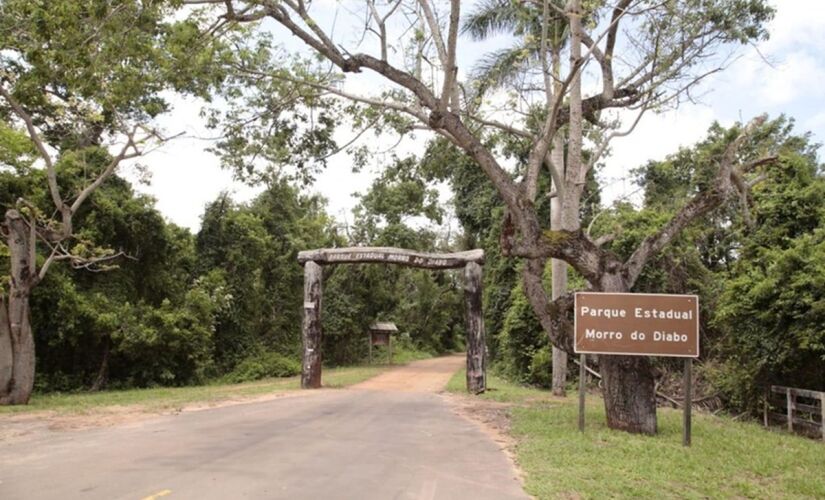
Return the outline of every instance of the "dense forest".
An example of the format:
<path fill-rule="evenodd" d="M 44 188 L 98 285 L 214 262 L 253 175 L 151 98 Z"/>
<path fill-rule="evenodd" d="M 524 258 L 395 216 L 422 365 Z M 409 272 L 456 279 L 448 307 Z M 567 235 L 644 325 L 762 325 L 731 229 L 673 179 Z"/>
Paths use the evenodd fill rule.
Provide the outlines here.
<path fill-rule="evenodd" d="M 559 296 L 576 289 L 699 294 L 702 307 L 702 351 L 698 370 L 702 391 L 736 412 L 754 412 L 770 383 L 825 390 L 825 175 L 815 142 L 784 115 L 709 129 L 703 141 L 631 170 L 641 197 L 603 202 L 600 170 L 615 130 L 582 113 L 559 88 L 524 110 L 525 131 L 488 121 L 489 129 L 466 127 L 488 91 L 502 87 L 525 96 L 532 91 L 514 87 L 540 55 L 560 65 L 568 34 L 552 40 L 536 6 L 491 2 L 487 14 L 465 19 L 463 34 L 479 39 L 507 30 L 526 40 L 516 64 L 493 58 L 475 72 L 474 99 L 458 98 L 458 84 L 447 76 L 439 99 L 410 72 L 400 75 L 370 56 L 348 59 L 324 36 L 309 45 L 341 70 L 341 75 L 299 55 L 286 58 L 272 34 L 250 25 L 267 15 L 308 40 L 318 27 L 302 17 L 306 29 L 294 25 L 279 9 L 235 12 L 180 11 L 180 2 L 56 2 L 60 8 L 17 0 L 4 2 L 0 28 L 0 205 L 4 211 L 2 254 L 3 293 L 0 314 L 0 382 L 13 386 L 8 401 L 27 402 L 26 380 L 8 376 L 36 357 L 35 391 L 76 391 L 250 380 L 299 373 L 302 272 L 296 253 L 316 247 L 393 246 L 432 252 L 484 248 L 484 321 L 492 369 L 513 381 L 551 388 L 553 363 L 570 337 L 552 328 L 548 312 Z M 324 268 L 324 362 L 332 366 L 365 362 L 367 327 L 378 319 L 398 323 L 400 348 L 436 355 L 464 348 L 462 275 L 368 264 Z M 212 150 L 236 178 L 263 188 L 255 199 L 242 203 L 224 193 L 204 207 L 197 233 L 168 222 L 153 203 L 116 173 L 122 162 L 142 156 L 153 147 L 175 148 L 174 139 L 155 130 L 153 120 L 172 109 L 170 94 L 201 98 L 205 120 L 220 135 Z M 663 85 L 639 92 L 637 87 L 613 88 L 612 75 L 602 82 L 611 107 L 657 108 L 695 83 L 688 71 L 712 48 L 764 39 L 772 10 L 758 0 L 696 14 L 688 1 L 680 42 L 656 48 L 665 65 L 644 63 L 632 76 L 644 76 L 638 86 Z M 359 198 L 352 223 L 335 219 L 311 182 L 330 171 L 326 159 L 345 150 L 354 169 L 380 166 L 380 174 Z M 343 75 L 363 68 L 383 75 L 410 92 L 385 93 L 386 101 L 351 99 L 339 88 Z M 613 390 L 651 374 L 663 388 L 676 365 L 661 359 L 636 361 L 636 370 L 614 366 Z M 413 119 L 426 123 L 427 145 L 419 154 L 401 157 L 390 153 L 395 139 L 423 127 Z M 650 44 L 673 39 L 670 10 L 642 18 Z M 337 144 L 334 134 L 341 127 L 375 133 L 383 161 L 368 147 Z M 427 50 L 447 58 L 446 48 L 419 39 L 418 65 Z M 571 22 L 576 51 L 588 43 L 582 27 Z M 453 64 L 460 19 L 450 22 Z M 562 290 L 555 290 L 554 269 L 567 277 Z M 651 433 L 645 422 L 631 422 L 628 429 Z M 624 14 L 614 12 L 608 35 Z M 567 223 L 551 223 L 562 212 Z M 703 207 L 685 216 L 692 203 Z M 24 345 L 30 328 L 34 345 Z M 441 201 L 447 186 L 451 202 Z"/>
<path fill-rule="evenodd" d="M 484 303 L 489 350 L 494 371 L 520 382 L 549 388 L 551 369 L 550 345 L 524 295 L 515 259 L 502 256 L 499 247 L 501 202 L 468 157 L 436 140 L 422 157 L 395 161 L 360 199 L 354 224 L 344 225 L 326 213 L 324 200 L 285 180 L 270 180 L 262 193 L 249 203 L 238 203 L 225 193 L 204 208 L 201 227 L 196 234 L 165 221 L 150 198 L 137 194 L 125 180 L 113 176 L 76 217 L 83 230 L 77 244 L 101 245 L 124 253 L 107 268 L 95 271 L 58 264 L 32 295 L 32 317 L 37 345 L 37 391 L 64 391 L 193 384 L 216 379 L 239 381 L 300 372 L 300 306 L 303 275 L 296 252 L 309 248 L 364 245 L 405 247 L 425 251 L 450 251 L 481 247 L 486 251 Z M 779 383 L 825 389 L 825 333 L 821 329 L 825 288 L 821 266 L 825 255 L 821 223 L 825 214 L 825 179 L 815 145 L 782 117 L 765 124 L 761 132 L 782 150 L 781 162 L 753 194 L 747 215 L 733 205 L 693 227 L 647 269 L 634 291 L 700 294 L 702 307 L 702 356 L 699 371 L 709 390 L 720 395 L 731 410 L 755 409 L 766 384 Z M 454 272 L 435 272 L 390 266 L 355 265 L 326 268 L 324 316 L 324 360 L 330 366 L 366 362 L 366 328 L 376 319 L 393 320 L 400 326 L 402 347 L 436 354 L 462 349 L 464 331 L 461 275 Z M 584 219 L 595 234 L 621 228 L 620 236 L 609 244 L 617 254 L 631 247 L 708 177 L 706 160 L 731 131 L 715 125 L 701 143 L 633 170 L 645 199 L 640 207 L 626 202 L 601 207 L 596 178 L 589 185 L 592 195 Z M 21 197 L 38 200 L 41 173 L 14 147 L 25 142 L 15 130 L 3 129 L 0 193 L 5 207 Z M 447 181 L 455 194 L 448 207 L 439 205 L 436 184 Z M 448 234 L 447 216 L 456 218 L 460 230 Z M 573 275 L 572 283 L 583 290 L 585 281 Z M 663 360 L 662 377 L 671 368 Z"/>
<path fill-rule="evenodd" d="M 197 235 L 165 221 L 150 198 L 136 194 L 127 182 L 115 176 L 91 198 L 76 220 L 84 228 L 78 244 L 89 241 L 124 253 L 106 268 L 94 271 L 57 264 L 32 295 L 32 319 L 37 342 L 37 390 L 54 391 L 192 384 L 219 378 L 236 382 L 264 377 L 293 375 L 300 372 L 300 333 L 303 272 L 296 259 L 298 251 L 309 248 L 358 244 L 390 245 L 427 250 L 444 249 L 450 245 L 435 232 L 401 224 L 397 211 L 412 212 L 418 184 L 398 186 L 404 205 L 373 207 L 374 193 L 367 193 L 360 206 L 362 217 L 342 235 L 340 226 L 324 212 L 324 200 L 304 193 L 284 181 L 269 182 L 264 191 L 248 204 L 238 204 L 225 193 L 205 207 Z M 461 349 L 463 334 L 462 298 L 458 274 L 364 265 L 327 269 L 325 312 L 325 361 L 332 365 L 366 362 L 366 333 L 371 320 L 389 318 L 402 325 L 401 347 L 435 354 Z M 1 175 L 3 205 L 8 206 L 18 198 L 37 199 L 32 191 L 42 173 L 24 164 Z"/>

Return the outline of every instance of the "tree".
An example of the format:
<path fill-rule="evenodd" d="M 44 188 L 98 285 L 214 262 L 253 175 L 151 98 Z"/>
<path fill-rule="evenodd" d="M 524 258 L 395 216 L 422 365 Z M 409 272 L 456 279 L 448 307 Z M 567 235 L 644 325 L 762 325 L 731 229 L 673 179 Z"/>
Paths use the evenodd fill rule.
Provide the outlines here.
<path fill-rule="evenodd" d="M 272 352 L 297 359 L 300 352 L 300 293 L 295 293 L 302 287 L 303 275 L 295 260 L 300 249 L 330 246 L 335 241 L 331 220 L 324 210 L 324 201 L 315 196 L 304 195 L 292 184 L 282 179 L 271 179 L 263 192 L 248 204 L 235 204 L 227 194 L 222 194 L 205 208 L 200 232 L 195 236 L 199 276 L 217 275 L 224 284 L 226 291 L 231 297 L 227 306 L 219 312 L 214 336 L 216 364 L 219 372 L 231 372 L 245 359 Z"/>
<path fill-rule="evenodd" d="M 110 179 L 121 164 L 144 154 L 152 147 L 167 140 L 152 126 L 152 119 L 169 108 L 162 94 L 166 89 L 202 93 L 218 76 L 210 70 L 213 60 L 218 59 L 212 43 L 203 41 L 197 21 L 168 22 L 177 2 L 121 0 L 69 0 L 47 1 L 9 0 L 0 4 L 0 114 L 4 121 L 24 130 L 43 172 L 41 193 L 46 193 L 47 205 L 20 198 L 6 208 L 2 229 L 10 261 L 10 273 L 0 301 L 0 338 L 10 346 L 11 356 L 3 357 L 0 372 L 0 404 L 26 404 L 34 385 L 35 359 L 29 300 L 32 290 L 42 281 L 53 264 L 62 260 L 77 268 L 105 270 L 122 254 L 78 238 L 76 216 L 95 191 Z"/>
<path fill-rule="evenodd" d="M 476 99 L 482 98 L 487 91 L 501 87 L 514 89 L 523 92 L 523 82 L 529 82 L 529 72 L 544 64 L 544 69 L 554 81 L 552 93 L 561 93 L 562 50 L 568 40 L 566 19 L 556 11 L 549 20 L 544 20 L 551 12 L 543 10 L 545 6 L 501 0 L 488 0 L 479 4 L 464 20 L 463 31 L 476 39 L 483 39 L 502 32 L 521 36 L 519 43 L 486 56 L 476 67 L 475 74 Z M 566 391 L 567 365 L 567 352 L 552 345 L 552 392 L 558 396 L 564 396 Z M 551 299 L 556 300 L 567 292 L 568 265 L 561 259 L 551 259 L 552 274 L 551 289 Z M 560 129 L 553 138 L 553 143 L 548 159 L 556 172 L 565 172 L 564 131 Z M 571 217 L 562 217 L 561 197 L 557 195 L 551 198 L 550 230 L 566 229 L 563 224 L 571 225 Z M 564 5 L 558 0 L 552 0 L 557 10 Z M 539 184 L 537 179 L 529 183 L 537 189 Z M 536 193 L 528 193 L 528 197 L 536 198 Z M 540 173 L 534 170 L 534 176 Z"/>
<path fill-rule="evenodd" d="M 723 332 L 716 346 L 720 359 L 710 377 L 731 408 L 754 413 L 760 410 L 766 390 L 772 385 L 800 386 L 813 390 L 825 390 L 825 370 L 822 363 L 825 358 L 825 335 L 821 326 L 825 318 L 825 286 L 822 263 L 825 258 L 825 230 L 820 227 L 811 232 L 803 234 L 791 241 L 787 248 L 762 248 L 760 261 L 745 259 L 737 266 L 738 273 L 728 281 L 720 298 L 714 324 Z M 818 190 L 822 192 L 822 180 Z"/>
<path fill-rule="evenodd" d="M 754 159 L 760 154 L 750 150 L 757 143 L 771 143 L 778 155 L 777 161 L 761 175 L 762 179 L 740 204 L 729 204 L 700 224 L 695 224 L 662 257 L 671 257 L 655 274 L 649 266 L 637 285 L 652 281 L 665 282 L 671 292 L 679 292 L 678 275 L 688 278 L 683 286 L 702 295 L 702 304 L 714 306 L 702 311 L 704 365 L 701 371 L 719 392 L 730 409 L 754 412 L 761 409 L 765 391 L 770 384 L 799 385 L 818 390 L 825 387 L 825 373 L 822 369 L 823 341 L 820 318 L 823 290 L 820 267 L 822 260 L 822 223 L 825 212 L 825 182 L 817 155 L 818 144 L 812 144 L 809 134 L 794 133 L 792 121 L 779 117 L 764 124 L 754 131 L 755 139 L 741 148 L 740 157 Z M 637 170 L 640 184 L 645 189 L 644 214 L 648 220 L 676 210 L 684 200 L 713 181 L 713 159 L 724 147 L 729 130 L 714 123 L 705 139 L 690 148 L 684 148 L 661 161 L 650 162 Z M 612 242 L 627 247 L 620 240 L 640 231 L 625 222 L 623 236 Z M 598 221 L 609 226 L 610 214 Z"/>
<path fill-rule="evenodd" d="M 466 87 L 461 86 L 457 65 L 461 1 L 451 0 L 448 11 L 437 11 L 431 1 L 365 2 L 364 37 L 378 42 L 373 52 L 337 40 L 318 23 L 312 4 L 301 0 L 207 1 L 216 5 L 226 23 L 251 23 L 267 18 L 298 39 L 340 73 L 330 72 L 330 80 L 305 82 L 305 86 L 410 120 L 410 128 L 424 128 L 442 136 L 467 153 L 490 180 L 507 209 L 503 223 L 503 251 L 524 259 L 523 276 L 527 298 L 553 344 L 571 352 L 571 298 L 568 294 L 551 301 L 541 281 L 548 258 L 564 260 L 586 279 L 593 290 L 620 292 L 630 290 L 651 258 L 661 251 L 688 224 L 712 211 L 745 184 L 742 180 L 772 158 L 770 151 L 756 162 L 740 163 L 736 152 L 753 131 L 754 125 L 739 128 L 715 163 L 717 175 L 708 190 L 698 193 L 655 233 L 644 239 L 628 259 L 622 260 L 590 238 L 579 222 L 580 205 L 587 175 L 615 137 L 629 133 L 643 112 L 680 102 L 708 74 L 724 68 L 726 46 L 766 37 L 763 26 L 773 13 L 762 0 L 666 1 L 620 0 L 614 4 L 568 0 L 563 8 L 550 1 L 541 1 L 540 67 L 535 71 L 529 88 L 538 89 L 519 96 L 519 100 L 541 104 L 541 114 L 528 113 L 496 119 L 482 100 L 467 99 Z M 604 398 L 609 427 L 635 432 L 656 433 L 656 413 L 653 374 L 648 358 L 603 356 L 599 360 L 605 384 Z M 531 144 L 524 175 L 517 182 L 507 171 L 496 151 L 485 145 L 484 136 L 491 131 L 521 138 Z M 549 174 L 553 179 L 563 218 L 560 230 L 544 226 L 536 211 L 539 178 Z M 548 25 L 560 15 L 567 27 L 569 62 L 556 80 L 550 66 Z M 391 85 L 390 89 L 378 95 L 353 92 L 338 83 L 344 75 L 370 71 Z M 637 115 L 628 129 L 610 128 L 603 116 L 615 109 L 635 110 Z M 585 121 L 604 129 L 591 157 L 583 155 Z M 566 161 L 563 173 L 550 157 L 561 128 L 567 130 Z M 589 64 L 595 65 L 601 89 L 585 98 L 581 72 Z M 283 81 L 283 76 L 274 71 L 266 77 Z M 409 37 L 388 34 L 396 28 Z"/>
<path fill-rule="evenodd" d="M 449 352 L 461 344 L 464 337 L 464 319 L 460 313 L 463 295 L 460 277 L 454 271 L 431 271 L 400 266 L 349 265 L 334 267 L 325 283 L 326 289 L 324 308 L 325 359 L 337 363 L 362 359 L 366 356 L 365 334 L 370 324 L 376 320 L 395 321 L 404 337 L 408 336 L 414 348 L 433 353 Z M 355 209 L 355 222 L 347 228 L 348 245 L 403 247 L 424 252 L 448 252 L 453 250 L 450 237 L 434 225 L 441 224 L 444 210 L 439 203 L 437 191 L 431 187 L 430 176 L 420 174 L 416 158 L 395 158 L 361 197 Z"/>

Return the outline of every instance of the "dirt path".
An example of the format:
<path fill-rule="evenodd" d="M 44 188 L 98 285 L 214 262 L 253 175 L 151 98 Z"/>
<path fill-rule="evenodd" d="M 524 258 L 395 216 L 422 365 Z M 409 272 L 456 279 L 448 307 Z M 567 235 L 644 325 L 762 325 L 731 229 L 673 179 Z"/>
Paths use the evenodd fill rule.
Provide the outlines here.
<path fill-rule="evenodd" d="M 451 377 L 464 366 L 466 359 L 464 354 L 456 355 L 418 361 L 390 370 L 351 387 L 356 390 L 366 390 L 404 392 L 423 392 L 436 393 L 444 390 Z"/>

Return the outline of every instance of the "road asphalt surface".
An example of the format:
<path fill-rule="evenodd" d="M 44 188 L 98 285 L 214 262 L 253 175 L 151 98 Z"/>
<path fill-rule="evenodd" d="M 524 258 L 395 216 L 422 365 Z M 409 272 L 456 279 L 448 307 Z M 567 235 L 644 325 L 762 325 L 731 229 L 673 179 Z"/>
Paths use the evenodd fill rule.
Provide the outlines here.
<path fill-rule="evenodd" d="M 413 363 L 386 373 L 349 389 L 304 391 L 277 399 L 157 417 L 111 427 L 72 431 L 39 431 L 29 436 L 0 443 L 0 499 L 234 499 L 238 498 L 331 499 L 526 499 L 515 470 L 498 445 L 475 424 L 456 414 L 447 401 L 436 393 L 464 361 L 459 356 Z"/>

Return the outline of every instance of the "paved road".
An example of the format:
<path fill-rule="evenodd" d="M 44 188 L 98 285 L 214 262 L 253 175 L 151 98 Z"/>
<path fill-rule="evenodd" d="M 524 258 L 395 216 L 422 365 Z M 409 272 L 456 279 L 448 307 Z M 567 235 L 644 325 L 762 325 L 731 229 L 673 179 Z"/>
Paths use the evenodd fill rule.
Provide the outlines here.
<path fill-rule="evenodd" d="M 157 418 L 129 425 L 70 432 L 50 432 L 25 440 L 0 444 L 0 499 L 169 499 L 303 498 L 322 499 L 496 499 L 525 498 L 511 464 L 495 443 L 472 423 L 455 414 L 439 395 L 428 391 L 433 384 L 418 384 L 418 391 L 385 390 L 405 377 L 446 379 L 462 363 L 459 358 L 424 362 L 385 376 L 386 385 L 379 378 L 353 389 L 313 391 L 271 401 L 238 405 Z"/>

